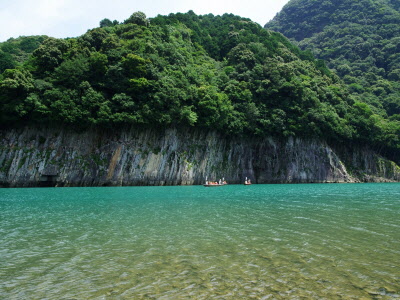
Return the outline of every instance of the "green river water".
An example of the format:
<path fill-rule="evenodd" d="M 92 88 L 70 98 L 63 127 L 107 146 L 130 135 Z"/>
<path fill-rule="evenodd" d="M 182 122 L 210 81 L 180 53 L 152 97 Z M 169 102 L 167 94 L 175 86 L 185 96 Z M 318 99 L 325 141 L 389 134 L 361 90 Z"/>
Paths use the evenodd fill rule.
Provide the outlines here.
<path fill-rule="evenodd" d="M 44 188 L 40 189 L 0 189 L 0 299 L 395 299 L 400 298 L 400 183 L 385 184 L 318 184 L 296 185 L 231 185 L 207 188 L 201 186 L 169 187 Z"/>

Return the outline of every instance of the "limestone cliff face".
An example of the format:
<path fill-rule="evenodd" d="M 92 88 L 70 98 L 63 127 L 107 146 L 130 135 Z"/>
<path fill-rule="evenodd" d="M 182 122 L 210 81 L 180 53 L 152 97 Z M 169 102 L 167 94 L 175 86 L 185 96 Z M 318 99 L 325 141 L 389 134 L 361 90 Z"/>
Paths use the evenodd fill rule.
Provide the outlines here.
<path fill-rule="evenodd" d="M 169 129 L 163 131 L 149 130 L 131 130 L 111 131 L 91 130 L 81 133 L 63 129 L 47 129 L 26 128 L 17 130 L 0 130 L 0 186 L 22 187 L 47 185 L 66 186 L 172 185 L 190 185 L 203 183 L 207 175 L 210 180 L 224 177 L 230 183 L 242 183 L 247 176 L 257 183 L 350 182 L 369 181 L 400 181 L 400 167 L 365 149 L 361 150 L 343 151 L 338 154 L 324 142 L 294 138 L 282 141 L 271 138 L 263 139 L 228 139 L 215 132 Z"/>

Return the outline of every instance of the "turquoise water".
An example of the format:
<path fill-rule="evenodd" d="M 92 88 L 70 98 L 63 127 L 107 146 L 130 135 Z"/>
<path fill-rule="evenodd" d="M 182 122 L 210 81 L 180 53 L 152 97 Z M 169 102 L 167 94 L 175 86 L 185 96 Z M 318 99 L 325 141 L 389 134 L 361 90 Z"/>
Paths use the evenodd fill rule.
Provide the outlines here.
<path fill-rule="evenodd" d="M 400 297 L 400 183 L 387 184 L 319 184 L 297 185 L 232 185 L 210 188 L 200 186 L 174 187 L 68 188 L 30 189 L 0 189 L 0 299 L 296 299 L 394 299 Z"/>

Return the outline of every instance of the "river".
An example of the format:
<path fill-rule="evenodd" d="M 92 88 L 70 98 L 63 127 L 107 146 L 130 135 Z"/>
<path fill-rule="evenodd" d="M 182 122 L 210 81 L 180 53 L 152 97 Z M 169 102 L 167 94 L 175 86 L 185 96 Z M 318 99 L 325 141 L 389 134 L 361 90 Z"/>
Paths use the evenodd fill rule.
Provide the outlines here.
<path fill-rule="evenodd" d="M 392 299 L 400 297 L 400 183 L 381 183 L 377 184 L 310 184 L 288 185 L 230 185 L 208 188 L 202 186 L 69 188 L 0 189 L 0 299 L 262 299 L 372 299 Z"/>

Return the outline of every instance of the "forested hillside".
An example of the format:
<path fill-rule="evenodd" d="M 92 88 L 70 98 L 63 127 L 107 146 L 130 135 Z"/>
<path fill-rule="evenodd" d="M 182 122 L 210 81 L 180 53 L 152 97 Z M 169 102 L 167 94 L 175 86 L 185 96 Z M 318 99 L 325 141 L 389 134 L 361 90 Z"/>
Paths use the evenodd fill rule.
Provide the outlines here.
<path fill-rule="evenodd" d="M 384 114 L 376 112 L 358 98 L 350 95 L 346 87 L 336 75 L 328 70 L 322 61 L 314 59 L 310 52 L 301 51 L 280 34 L 266 30 L 250 20 L 231 15 L 215 16 L 211 15 L 199 16 L 192 12 L 159 17 L 149 20 L 143 13 L 137 12 L 122 23 L 105 19 L 100 22 L 100 26 L 77 38 L 65 39 L 47 38 L 23 62 L 6 69 L 0 77 L 0 124 L 4 127 L 27 125 L 47 125 L 66 126 L 80 130 L 94 126 L 113 127 L 128 125 L 144 127 L 192 127 L 215 130 L 227 135 L 247 136 L 310 137 L 343 144 L 368 145 L 390 158 L 399 161 L 400 144 L 399 140 L 400 122 L 394 119 L 388 120 Z"/>
<path fill-rule="evenodd" d="M 49 37 L 45 36 L 31 36 L 27 37 L 21 37 L 14 39 L 13 37 L 6 42 L 0 43 L 0 74 L 4 72 L 7 69 L 11 69 L 22 65 L 29 58 L 33 51 L 37 49 L 42 42 Z"/>
<path fill-rule="evenodd" d="M 283 9 L 266 27 L 280 32 L 291 39 L 296 40 L 301 49 L 310 51 L 317 57 L 326 61 L 328 67 L 335 70 L 348 86 L 356 101 L 368 103 L 372 109 L 374 113 L 393 120 L 400 120 L 400 1 L 396 0 L 339 0 L 325 1 L 303 0 L 291 0 Z"/>

